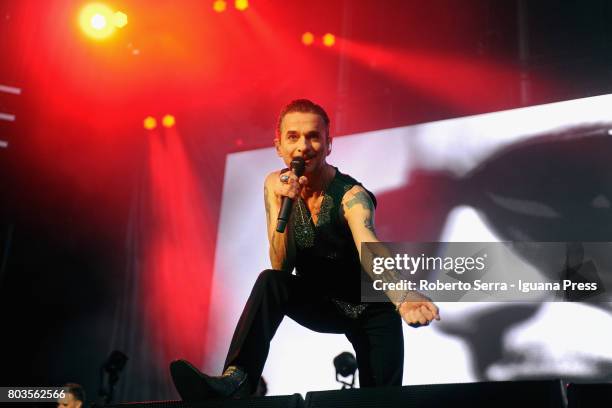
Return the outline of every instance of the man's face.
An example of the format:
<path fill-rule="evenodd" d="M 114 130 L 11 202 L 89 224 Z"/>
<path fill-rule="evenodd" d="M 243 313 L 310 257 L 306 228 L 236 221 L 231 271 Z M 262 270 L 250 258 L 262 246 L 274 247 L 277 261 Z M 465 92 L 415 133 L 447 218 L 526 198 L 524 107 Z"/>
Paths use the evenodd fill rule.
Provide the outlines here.
<path fill-rule="evenodd" d="M 59 398 L 58 401 L 57 408 L 81 408 L 82 405 L 82 401 L 76 399 L 73 394 L 69 392 L 65 394 L 64 398 Z"/>
<path fill-rule="evenodd" d="M 305 174 L 311 174 L 323 168 L 326 162 L 326 157 L 330 152 L 331 147 L 323 119 L 318 114 L 314 113 L 291 112 L 285 115 L 281 123 L 281 132 L 280 139 L 275 139 L 275 144 L 278 154 L 289 168 L 292 159 L 296 157 L 304 157 L 306 165 Z"/>

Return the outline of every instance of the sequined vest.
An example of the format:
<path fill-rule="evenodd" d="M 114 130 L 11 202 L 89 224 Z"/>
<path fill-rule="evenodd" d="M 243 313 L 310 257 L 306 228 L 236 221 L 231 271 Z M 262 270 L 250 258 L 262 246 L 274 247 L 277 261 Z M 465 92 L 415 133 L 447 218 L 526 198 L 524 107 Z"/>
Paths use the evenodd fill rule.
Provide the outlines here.
<path fill-rule="evenodd" d="M 362 185 L 352 177 L 341 173 L 336 167 L 336 174 L 325 190 L 316 226 L 313 221 L 310 213 L 302 198 L 298 199 L 292 213 L 290 222 L 293 229 L 296 247 L 296 274 L 305 278 L 314 280 L 316 287 L 321 289 L 321 293 L 331 298 L 354 303 L 360 303 L 360 273 L 361 269 L 358 252 L 348 225 L 341 215 L 341 204 L 344 194 L 356 185 Z M 368 191 L 375 206 L 376 200 L 373 194 Z"/>

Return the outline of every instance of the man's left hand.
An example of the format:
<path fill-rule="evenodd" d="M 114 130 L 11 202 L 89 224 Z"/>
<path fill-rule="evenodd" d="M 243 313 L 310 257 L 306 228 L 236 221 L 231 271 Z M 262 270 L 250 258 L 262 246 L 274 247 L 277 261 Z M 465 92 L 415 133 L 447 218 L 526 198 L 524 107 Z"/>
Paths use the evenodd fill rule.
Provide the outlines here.
<path fill-rule="evenodd" d="M 418 327 L 425 326 L 434 320 L 440 320 L 439 309 L 430 299 L 423 295 L 419 296 L 423 299 L 417 299 L 403 302 L 398 309 L 399 314 L 406 323 L 412 327 Z"/>

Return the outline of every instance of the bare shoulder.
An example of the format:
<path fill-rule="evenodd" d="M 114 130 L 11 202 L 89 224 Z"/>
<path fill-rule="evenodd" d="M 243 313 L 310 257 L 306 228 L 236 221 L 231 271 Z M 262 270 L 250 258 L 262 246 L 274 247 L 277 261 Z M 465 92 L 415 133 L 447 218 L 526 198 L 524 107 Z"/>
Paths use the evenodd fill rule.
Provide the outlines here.
<path fill-rule="evenodd" d="M 349 190 L 345 193 L 342 200 L 342 204 L 345 210 L 345 211 L 350 210 L 356 206 L 358 206 L 365 210 L 373 211 L 375 207 L 372 199 L 366 189 L 359 185 L 355 185 Z"/>
<path fill-rule="evenodd" d="M 280 170 L 279 170 L 271 172 L 267 175 L 264 181 L 264 186 L 268 186 L 272 183 L 279 178 L 280 174 Z"/>

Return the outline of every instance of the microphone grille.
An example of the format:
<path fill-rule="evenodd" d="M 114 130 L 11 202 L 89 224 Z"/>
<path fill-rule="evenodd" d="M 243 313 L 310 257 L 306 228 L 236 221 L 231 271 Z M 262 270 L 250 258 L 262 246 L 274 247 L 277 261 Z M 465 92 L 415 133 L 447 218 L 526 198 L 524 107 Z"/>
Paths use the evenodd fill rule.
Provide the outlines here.
<path fill-rule="evenodd" d="M 290 166 L 294 173 L 295 174 L 299 177 L 303 175 L 305 170 L 305 162 L 303 158 L 301 157 L 295 157 L 297 158 L 293 158 L 290 164 Z"/>

